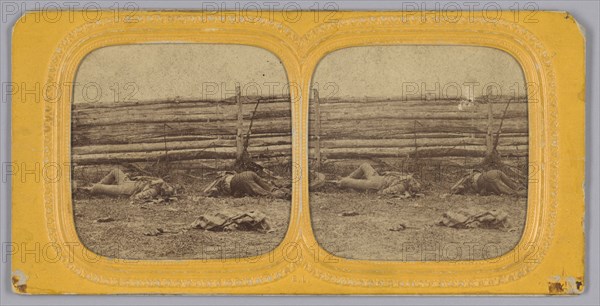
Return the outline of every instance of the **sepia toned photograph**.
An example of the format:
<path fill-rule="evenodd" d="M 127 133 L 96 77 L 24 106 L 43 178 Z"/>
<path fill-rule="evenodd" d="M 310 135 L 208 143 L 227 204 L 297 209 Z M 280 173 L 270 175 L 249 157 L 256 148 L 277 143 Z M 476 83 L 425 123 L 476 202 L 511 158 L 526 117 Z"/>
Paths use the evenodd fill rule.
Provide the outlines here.
<path fill-rule="evenodd" d="M 8 36 L 1 62 L 5 103 L 0 104 L 4 116 L 2 184 L 3 208 L 3 301 L 62 299 L 51 295 L 88 295 L 95 304 L 101 296 L 180 295 L 199 300 L 231 295 L 241 303 L 252 304 L 248 296 L 313 295 L 323 300 L 377 297 L 388 302 L 393 294 L 446 303 L 451 295 L 492 301 L 486 295 L 540 296 L 546 301 L 556 294 L 587 303 L 597 274 L 595 244 L 599 229 L 589 222 L 596 214 L 593 151 L 596 136 L 590 92 L 589 45 L 595 19 L 567 7 L 547 11 L 528 2 L 478 8 L 452 3 L 383 8 L 325 3 L 299 3 L 300 7 L 236 3 L 149 7 L 142 2 L 136 11 L 128 3 L 79 8 L 6 6 Z"/>
<path fill-rule="evenodd" d="M 291 105 L 285 69 L 277 57 L 264 49 L 239 45 L 199 44 L 137 44 L 105 47 L 95 50 L 85 57 L 77 70 L 72 107 L 71 135 L 73 212 L 77 233 L 82 243 L 92 252 L 110 258 L 155 260 L 239 258 L 261 255 L 275 248 L 286 234 L 290 216 L 291 194 Z"/>
<path fill-rule="evenodd" d="M 335 51 L 322 58 L 313 74 L 309 111 L 310 210 L 313 230 L 320 245 L 331 254 L 348 259 L 406 261 L 455 261 L 491 259 L 509 253 L 520 240 L 526 221 L 528 177 L 531 167 L 528 163 L 528 110 L 527 85 L 520 65 L 512 56 L 498 49 L 470 46 L 357 46 Z"/>

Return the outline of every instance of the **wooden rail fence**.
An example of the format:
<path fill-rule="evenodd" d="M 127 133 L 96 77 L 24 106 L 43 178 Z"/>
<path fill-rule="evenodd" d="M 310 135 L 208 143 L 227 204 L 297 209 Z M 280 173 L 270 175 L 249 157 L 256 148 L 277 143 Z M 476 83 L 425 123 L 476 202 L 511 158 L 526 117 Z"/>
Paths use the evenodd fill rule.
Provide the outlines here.
<path fill-rule="evenodd" d="M 311 97 L 309 109 L 309 158 L 320 164 L 320 159 L 341 160 L 376 158 L 419 157 L 485 157 L 488 142 L 489 110 L 487 105 L 477 103 L 465 110 L 458 109 L 458 100 L 430 100 L 426 101 L 416 100 L 356 99 L 352 100 L 336 99 L 319 99 L 318 92 Z M 501 156 L 522 157 L 528 155 L 528 119 L 526 98 L 512 100 L 507 108 L 507 99 L 492 102 L 491 113 L 493 117 L 491 129 L 495 133 L 500 126 L 501 119 L 504 115 L 498 147 Z"/>
<path fill-rule="evenodd" d="M 203 167 L 218 168 L 231 163 L 240 149 L 239 135 L 244 134 L 248 127 L 251 115 L 256 105 L 257 99 L 261 100 L 254 118 L 248 152 L 256 159 L 287 158 L 291 157 L 291 105 L 288 97 L 242 97 L 238 96 L 220 101 L 161 101 L 130 103 L 75 104 L 72 109 L 72 161 L 76 166 L 99 165 L 139 162 L 155 162 L 160 159 L 183 165 L 187 168 Z"/>
<path fill-rule="evenodd" d="M 163 101 L 91 104 L 81 103 L 72 107 L 72 160 L 75 165 L 108 165 L 126 162 L 154 162 L 165 159 L 186 168 L 221 168 L 231 163 L 239 152 L 241 131 L 248 127 L 257 99 L 262 99 L 254 118 L 248 151 L 257 161 L 291 157 L 291 105 L 289 97 L 236 97 L 219 101 Z M 349 160 L 376 157 L 380 158 L 413 157 L 484 157 L 486 150 L 488 127 L 488 109 L 481 106 L 466 110 L 458 110 L 458 101 L 415 101 L 372 99 L 367 101 L 319 98 L 314 90 L 309 109 L 309 157 L 314 160 L 329 159 Z M 505 116 L 497 150 L 504 156 L 522 157 L 528 155 L 528 135 L 527 102 L 523 99 L 512 101 L 504 115 L 508 100 L 493 103 L 493 132 L 500 126 L 500 117 Z"/>

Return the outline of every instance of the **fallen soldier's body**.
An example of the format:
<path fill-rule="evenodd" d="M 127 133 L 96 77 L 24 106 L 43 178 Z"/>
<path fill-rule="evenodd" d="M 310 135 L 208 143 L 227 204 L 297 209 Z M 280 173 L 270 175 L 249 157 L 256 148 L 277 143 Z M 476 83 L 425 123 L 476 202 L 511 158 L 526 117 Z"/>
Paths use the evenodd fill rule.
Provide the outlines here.
<path fill-rule="evenodd" d="M 361 191 L 374 191 L 380 194 L 389 195 L 400 195 L 403 197 L 411 197 L 417 195 L 421 189 L 421 184 L 411 175 L 406 175 L 396 172 L 386 172 L 381 175 L 368 163 L 363 163 L 354 171 L 349 175 L 341 179 L 338 183 L 341 188 L 348 188 Z"/>
<path fill-rule="evenodd" d="M 143 176 L 132 180 L 124 172 L 117 168 L 112 170 L 99 182 L 91 187 L 87 188 L 92 195 L 105 195 L 114 197 L 127 196 L 134 200 L 149 200 L 159 196 L 164 197 L 168 197 L 175 194 L 174 188 L 159 178 Z"/>
<path fill-rule="evenodd" d="M 527 196 L 527 191 L 523 188 L 521 188 L 514 182 L 503 172 L 499 170 L 491 170 L 483 172 L 475 170 L 468 175 L 460 179 L 455 185 L 451 187 L 451 194 L 463 194 L 471 192 L 482 195 L 495 194 L 500 195 L 504 194 L 509 195 Z"/>
<path fill-rule="evenodd" d="M 222 172 L 220 177 L 207 186 L 203 191 L 206 196 L 213 197 L 225 196 L 242 197 L 246 196 L 259 197 L 289 198 L 289 193 L 283 188 L 279 188 L 270 184 L 253 171 L 245 171 L 240 173 L 228 172 Z"/>

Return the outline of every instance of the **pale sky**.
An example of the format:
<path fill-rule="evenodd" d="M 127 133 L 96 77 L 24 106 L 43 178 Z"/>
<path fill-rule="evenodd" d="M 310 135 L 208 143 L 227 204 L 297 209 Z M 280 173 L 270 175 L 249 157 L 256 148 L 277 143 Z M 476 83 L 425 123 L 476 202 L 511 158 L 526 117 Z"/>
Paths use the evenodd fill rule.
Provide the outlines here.
<path fill-rule="evenodd" d="M 173 99 L 178 96 L 182 99 L 199 98 L 225 98 L 231 96 L 235 89 L 235 83 L 240 82 L 242 93 L 253 94 L 261 92 L 266 96 L 270 91 L 280 95 L 288 81 L 285 69 L 278 58 L 268 51 L 256 47 L 237 45 L 213 44 L 166 44 L 141 44 L 105 47 L 93 51 L 83 59 L 75 78 L 74 103 L 89 102 L 121 102 L 127 100 L 147 101 Z"/>
<path fill-rule="evenodd" d="M 266 50 L 251 46 L 216 44 L 186 44 L 162 43 L 113 46 L 95 50 L 84 58 L 76 75 L 74 91 L 74 103 L 88 102 L 95 103 L 109 102 L 166 100 L 173 99 L 222 99 L 232 96 L 237 82 L 241 85 L 243 95 L 287 94 L 287 75 L 283 66 L 275 55 Z M 524 93 L 524 79 L 521 68 L 515 59 L 507 53 L 493 48 L 462 46 L 375 46 L 347 48 L 329 53 L 319 63 L 313 76 L 313 85 L 320 84 L 321 96 L 327 96 L 335 92 L 336 97 L 379 97 L 402 96 L 408 91 L 432 90 L 442 92 L 447 88 L 447 95 L 456 95 L 456 84 L 462 86 L 462 91 L 466 91 L 465 82 L 478 82 L 474 87 L 476 96 L 480 95 L 485 84 L 497 83 L 505 94 L 512 94 L 519 83 L 519 92 Z"/>
<path fill-rule="evenodd" d="M 330 53 L 320 61 L 314 75 L 313 84 L 318 83 L 321 88 L 328 83 L 333 83 L 338 91 L 337 96 L 363 97 L 368 96 L 402 96 L 403 88 L 407 91 L 415 91 L 414 87 L 406 83 L 417 83 L 419 92 L 425 85 L 427 90 L 435 90 L 438 82 L 439 91 L 443 91 L 446 85 L 448 95 L 453 95 L 457 86 L 447 84 L 455 83 L 462 85 L 466 82 L 476 82 L 481 85 L 470 85 L 475 91 L 475 96 L 479 96 L 483 90 L 484 84 L 497 83 L 504 93 L 512 95 L 516 84 L 520 86 L 519 91 L 524 94 L 524 86 L 525 82 L 521 67 L 515 59 L 509 54 L 497 49 L 483 47 L 461 46 L 413 46 L 389 46 L 355 47 L 343 49 Z M 323 95 L 332 93 L 334 87 L 320 89 Z M 468 87 L 460 90 L 466 91 Z"/>

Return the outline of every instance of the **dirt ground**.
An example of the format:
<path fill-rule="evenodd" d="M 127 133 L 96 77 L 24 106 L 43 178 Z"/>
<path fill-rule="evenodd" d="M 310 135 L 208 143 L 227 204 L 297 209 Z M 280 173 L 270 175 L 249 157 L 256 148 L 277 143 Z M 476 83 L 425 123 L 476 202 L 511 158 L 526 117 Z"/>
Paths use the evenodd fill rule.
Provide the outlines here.
<path fill-rule="evenodd" d="M 408 261 L 437 261 L 490 259 L 511 251 L 520 239 L 525 225 L 527 203 L 526 199 L 509 196 L 445 195 L 455 176 L 442 177 L 442 181 L 436 181 L 434 176 L 423 176 L 425 181 L 435 182 L 427 185 L 424 197 L 411 199 L 385 199 L 373 194 L 328 188 L 319 192 L 311 192 L 309 197 L 312 223 L 316 238 L 327 251 L 341 257 L 355 259 Z M 291 204 L 288 200 L 257 198 L 208 198 L 201 195 L 199 186 L 204 186 L 208 181 L 186 180 L 178 183 L 182 190 L 178 201 L 168 204 L 132 204 L 128 198 L 91 197 L 84 194 L 76 194 L 73 201 L 75 225 L 82 243 L 94 253 L 111 258 L 164 260 L 242 258 L 266 253 L 275 248 L 284 238 L 289 223 Z M 268 233 L 236 231 L 232 232 L 211 232 L 200 230 L 191 230 L 181 233 L 173 233 L 190 224 L 202 214 L 214 212 L 224 208 L 240 210 L 259 210 L 266 214 L 273 231 Z M 446 211 L 461 208 L 502 209 L 509 214 L 509 227 L 505 229 L 456 229 L 435 225 L 435 221 Z M 162 228 L 166 233 L 156 236 L 147 236 L 143 234 Z M 389 231 L 401 224 L 407 225 L 406 229 L 398 231 Z M 359 213 L 353 216 L 340 216 L 344 211 Z M 111 222 L 97 222 L 103 218 L 112 218 Z M 346 173 L 348 169 L 337 169 L 335 173 Z"/>
<path fill-rule="evenodd" d="M 439 189 L 427 193 L 424 198 L 404 199 L 379 199 L 376 194 L 367 194 L 350 191 L 322 192 L 311 193 L 310 200 L 313 229 L 318 242 L 329 252 L 340 257 L 355 259 L 406 261 L 438 261 L 490 259 L 509 252 L 520 240 L 525 225 L 526 209 L 526 198 L 519 198 L 508 196 L 497 196 L 459 195 L 443 196 L 445 190 Z M 435 225 L 435 220 L 448 210 L 475 207 L 486 209 L 501 209 L 509 214 L 509 227 L 505 229 L 457 229 Z M 404 224 L 408 228 L 398 231 L 389 231 L 400 224 Z M 351 211 L 359 214 L 352 216 L 340 216 L 344 212 Z"/>
<path fill-rule="evenodd" d="M 187 191 L 178 201 L 168 204 L 132 204 L 128 198 L 91 198 L 87 196 L 75 197 L 74 202 L 75 225 L 81 241 L 86 247 L 95 253 L 106 257 L 124 259 L 205 259 L 247 257 L 263 254 L 273 249 L 282 241 L 287 229 L 290 212 L 290 201 L 277 199 L 253 198 L 209 198 L 200 196 L 197 192 Z M 170 231 L 176 231 L 190 224 L 202 214 L 218 211 L 223 208 L 242 210 L 259 210 L 266 214 L 269 223 L 274 230 L 267 233 L 245 231 L 225 232 L 211 232 L 193 229 L 182 233 L 168 233 Z M 143 234 L 158 228 L 164 229 L 167 233 L 157 236 L 147 236 Z M 115 221 L 105 222 L 96 222 L 102 218 L 111 218 Z"/>

